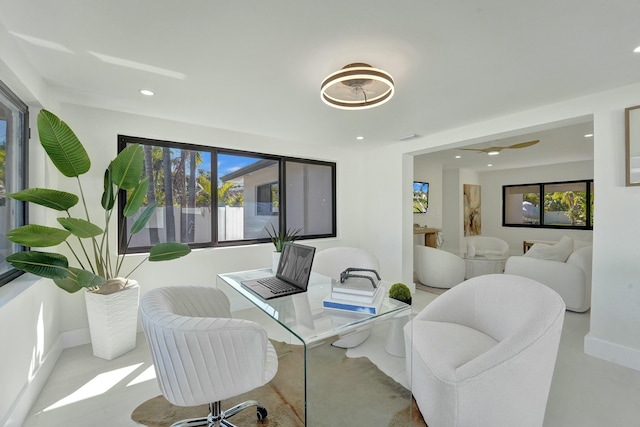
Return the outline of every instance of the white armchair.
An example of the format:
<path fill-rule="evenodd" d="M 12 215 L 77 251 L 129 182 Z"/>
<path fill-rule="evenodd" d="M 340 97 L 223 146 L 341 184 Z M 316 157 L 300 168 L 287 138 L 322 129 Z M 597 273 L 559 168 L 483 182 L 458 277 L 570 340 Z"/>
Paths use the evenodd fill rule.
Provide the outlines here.
<path fill-rule="evenodd" d="M 465 281 L 437 298 L 419 313 L 404 329 L 407 358 L 407 372 L 411 372 L 411 390 L 425 420 L 430 427 L 471 427 L 480 426 L 503 427 L 542 427 L 563 325 L 565 306 L 559 295 L 548 287 L 527 278 L 502 274 L 482 275 Z"/>
<path fill-rule="evenodd" d="M 333 247 L 316 252 L 313 263 L 312 270 L 313 271 L 331 278 L 335 281 L 339 281 L 341 272 L 350 267 L 373 269 L 379 272 L 379 263 L 376 257 L 361 249 L 353 247 Z M 372 326 L 363 326 L 347 333 L 340 335 L 338 339 L 332 343 L 333 346 L 341 348 L 350 348 L 358 346 L 368 338 L 371 332 Z"/>
<path fill-rule="evenodd" d="M 564 239 L 554 245 L 544 245 L 537 243 L 523 256 L 512 256 L 507 259 L 505 267 L 505 274 L 511 274 L 531 278 L 550 287 L 560 294 L 564 301 L 568 310 L 578 312 L 588 311 L 591 303 L 592 247 L 590 243 L 575 242 Z M 558 247 L 567 245 L 571 246 L 566 252 L 568 259 L 565 255 L 555 259 L 543 259 L 546 258 L 553 258 L 552 251 L 559 252 Z M 542 257 L 534 256 L 537 248 L 543 250 Z M 566 257 L 566 261 L 561 260 Z"/>
<path fill-rule="evenodd" d="M 253 406 L 257 406 L 257 416 L 260 421 L 267 416 L 267 411 L 256 400 L 250 400 L 223 411 L 220 405 L 221 401 L 247 392 L 266 384 L 275 376 L 278 366 L 278 358 L 263 328 L 256 322 L 231 318 L 229 299 L 221 290 L 211 287 L 175 286 L 151 290 L 142 297 L 140 307 L 143 330 L 149 346 L 161 392 L 170 403 L 180 406 L 193 406 L 209 404 L 210 412 L 209 417 L 180 421 L 173 426 L 217 425 L 233 426 L 227 419 L 244 409 Z"/>
<path fill-rule="evenodd" d="M 414 269 L 418 279 L 422 284 L 433 287 L 442 288 L 450 288 L 464 281 L 466 270 L 466 265 L 464 260 L 458 256 L 452 253 L 443 250 L 421 245 L 414 245 Z"/>
<path fill-rule="evenodd" d="M 483 236 L 470 236 L 467 241 L 467 253 L 482 256 L 489 255 L 502 256 L 506 257 L 509 252 L 509 246 L 507 242 L 497 237 Z"/>

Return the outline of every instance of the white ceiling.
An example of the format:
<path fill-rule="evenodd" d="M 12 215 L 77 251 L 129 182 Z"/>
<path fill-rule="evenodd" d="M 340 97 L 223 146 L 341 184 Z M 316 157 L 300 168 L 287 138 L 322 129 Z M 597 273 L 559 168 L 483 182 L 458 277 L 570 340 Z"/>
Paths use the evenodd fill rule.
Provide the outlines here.
<path fill-rule="evenodd" d="M 422 0 L 334 0 L 312 1 L 290 0 L 186 0 L 0 0 L 0 23 L 16 41 L 28 60 L 60 100 L 307 143 L 364 147 L 378 147 L 414 133 L 424 135 L 640 81 L 640 55 L 632 51 L 640 42 L 640 0 L 478 0 L 474 1 Z M 378 108 L 348 112 L 331 108 L 320 101 L 319 86 L 325 76 L 351 62 L 366 62 L 389 72 L 397 82 L 395 98 Z M 559 157 L 557 137 L 523 150 L 502 150 L 501 160 L 526 151 L 530 159 L 536 151 L 552 146 Z M 157 95 L 146 98 L 137 92 L 142 88 L 152 89 Z M 482 160 L 482 156 L 465 151 L 466 157 Z"/>

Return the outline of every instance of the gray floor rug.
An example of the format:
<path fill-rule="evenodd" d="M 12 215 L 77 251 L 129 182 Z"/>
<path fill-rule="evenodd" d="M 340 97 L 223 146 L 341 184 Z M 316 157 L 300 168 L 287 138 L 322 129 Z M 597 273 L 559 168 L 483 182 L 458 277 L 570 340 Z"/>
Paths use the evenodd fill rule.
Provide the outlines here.
<path fill-rule="evenodd" d="M 366 358 L 347 358 L 344 349 L 335 348 L 326 343 L 309 351 L 307 370 L 311 383 L 309 400 L 308 425 L 315 427 L 342 425 L 405 427 L 410 426 L 426 426 L 415 404 L 411 402 L 409 391 L 384 374 Z M 248 399 L 258 399 L 270 413 L 264 423 L 258 422 L 254 409 L 248 409 L 229 420 L 239 426 L 270 426 L 295 427 L 304 425 L 303 360 L 302 347 L 273 342 L 280 356 L 278 374 L 269 384 L 246 394 L 223 402 L 223 409 Z M 131 418 L 138 423 L 151 427 L 167 427 L 181 419 L 205 416 L 208 412 L 208 406 L 186 408 L 173 406 L 162 395 L 142 403 L 133 411 Z M 350 405 L 348 401 L 369 402 L 376 407 L 374 412 L 369 405 Z M 330 390 L 339 391 L 349 390 L 346 399 L 344 393 L 331 393 Z"/>

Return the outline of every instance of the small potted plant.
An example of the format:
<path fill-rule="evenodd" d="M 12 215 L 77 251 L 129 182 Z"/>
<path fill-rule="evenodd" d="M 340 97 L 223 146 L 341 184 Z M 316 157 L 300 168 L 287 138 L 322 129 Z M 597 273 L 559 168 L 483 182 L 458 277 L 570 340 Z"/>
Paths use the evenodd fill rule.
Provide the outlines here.
<path fill-rule="evenodd" d="M 299 233 L 303 230 L 300 228 L 291 228 L 284 230 L 277 231 L 272 223 L 271 225 L 271 229 L 264 227 L 275 248 L 272 258 L 272 270 L 274 274 L 276 273 L 284 243 L 288 242 L 292 242 L 298 239 Z"/>
<path fill-rule="evenodd" d="M 395 283 L 390 287 L 389 292 L 389 297 L 405 303 L 411 306 L 412 298 L 410 290 L 405 284 L 401 283 Z"/>

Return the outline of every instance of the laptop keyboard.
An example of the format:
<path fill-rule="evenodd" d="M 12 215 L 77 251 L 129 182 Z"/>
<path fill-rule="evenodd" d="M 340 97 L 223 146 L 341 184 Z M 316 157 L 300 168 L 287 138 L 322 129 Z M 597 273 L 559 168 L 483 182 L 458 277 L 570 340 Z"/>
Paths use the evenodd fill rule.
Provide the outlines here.
<path fill-rule="evenodd" d="M 275 294 L 279 294 L 290 291 L 292 289 L 291 285 L 281 280 L 276 277 L 271 277 L 269 278 L 261 279 L 257 282 L 268 288 L 271 292 Z"/>

